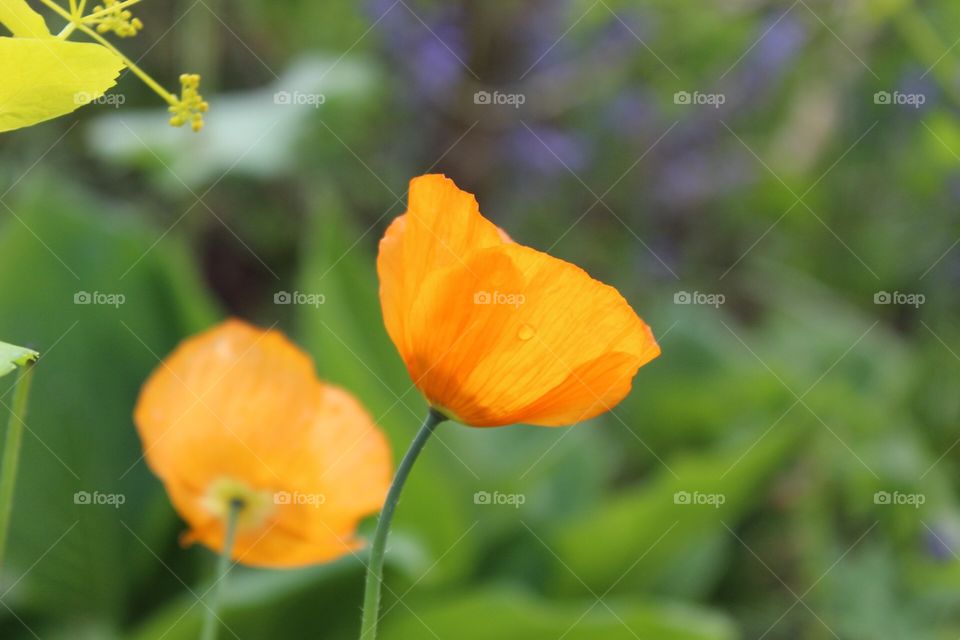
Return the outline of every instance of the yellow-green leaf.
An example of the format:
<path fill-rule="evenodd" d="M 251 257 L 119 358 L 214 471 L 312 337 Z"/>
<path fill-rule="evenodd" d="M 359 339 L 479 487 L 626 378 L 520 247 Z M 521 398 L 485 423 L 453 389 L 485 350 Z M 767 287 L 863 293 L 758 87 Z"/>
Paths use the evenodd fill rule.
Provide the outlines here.
<path fill-rule="evenodd" d="M 15 36 L 19 37 L 38 38 L 49 37 L 50 33 L 41 15 L 31 9 L 25 0 L 0 0 L 0 23 L 8 29 Z"/>
<path fill-rule="evenodd" d="M 103 95 L 113 85 L 124 63 L 118 56 L 99 44 L 70 42 L 53 38 L 18 38 L 0 37 L 0 100 L 0 132 L 28 126 L 69 113 Z"/>

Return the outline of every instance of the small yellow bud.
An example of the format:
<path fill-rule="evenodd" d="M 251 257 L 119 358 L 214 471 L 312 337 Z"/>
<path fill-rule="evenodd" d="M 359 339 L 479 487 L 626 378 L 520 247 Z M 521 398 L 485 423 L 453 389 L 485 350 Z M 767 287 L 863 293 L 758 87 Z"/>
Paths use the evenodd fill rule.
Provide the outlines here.
<path fill-rule="evenodd" d="M 103 15 L 93 19 L 92 23 L 97 25 L 97 32 L 102 33 L 113 32 L 119 37 L 123 38 L 135 36 L 143 28 L 143 24 L 138 18 L 134 18 L 129 10 L 123 9 L 117 6 L 118 0 L 104 0 L 104 4 L 96 7 L 92 15 L 102 13 Z"/>
<path fill-rule="evenodd" d="M 196 132 L 200 131 L 204 125 L 203 116 L 209 109 L 208 103 L 204 101 L 199 91 L 200 76 L 196 74 L 184 74 L 180 76 L 181 88 L 181 93 L 179 97 L 175 97 L 175 102 L 168 109 L 171 114 L 170 124 L 175 127 L 179 127 L 189 122 L 192 130 Z"/>

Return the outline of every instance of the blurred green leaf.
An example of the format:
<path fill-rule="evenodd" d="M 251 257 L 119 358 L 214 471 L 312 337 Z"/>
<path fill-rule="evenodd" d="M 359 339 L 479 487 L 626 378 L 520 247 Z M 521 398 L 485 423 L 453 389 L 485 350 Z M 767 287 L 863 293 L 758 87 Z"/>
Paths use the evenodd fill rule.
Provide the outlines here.
<path fill-rule="evenodd" d="M 43 347 L 44 376 L 37 377 L 25 439 L 4 582 L 15 586 L 5 599 L 23 615 L 44 609 L 66 616 L 82 612 L 87 618 L 117 622 L 135 597 L 135 586 L 156 579 L 155 597 L 161 596 L 171 579 L 158 557 L 175 541 L 177 525 L 159 482 L 146 469 L 131 415 L 140 384 L 177 341 L 213 319 L 214 312 L 174 236 L 156 243 L 162 232 L 93 205 L 77 192 L 47 189 L 39 178 L 34 189 L 9 205 L 18 212 L 0 228 L 0 299 L 13 300 L 30 313 L 0 314 L 0 332 L 18 340 Z M 97 496 L 123 495 L 122 505 L 97 504 Z"/>
<path fill-rule="evenodd" d="M 381 636 L 386 640 L 407 640 L 413 638 L 439 638 L 443 640 L 551 640 L 626 640 L 640 638 L 663 640 L 732 640 L 738 636 L 732 623 L 721 615 L 693 607 L 662 602 L 627 600 L 606 597 L 600 603 L 594 598 L 579 600 L 546 600 L 515 588 L 501 587 L 468 592 L 454 596 L 411 597 L 405 606 L 398 606 L 386 616 Z"/>
<path fill-rule="evenodd" d="M 763 503 L 762 494 L 772 477 L 798 452 L 793 446 L 799 433 L 797 426 L 785 423 L 769 433 L 757 432 L 754 440 L 699 455 L 686 455 L 669 460 L 649 481 L 624 491 L 573 519 L 557 523 L 554 530 L 543 534 L 543 543 L 557 559 L 554 570 L 555 582 L 566 593 L 644 590 L 678 591 L 677 580 L 688 568 L 697 579 L 687 588 L 701 593 L 709 588 L 718 571 L 706 571 L 698 562 L 705 545 L 714 545 L 719 541 L 736 544 L 733 531 L 744 517 Z"/>
<path fill-rule="evenodd" d="M 359 604 L 362 598 L 362 565 L 353 557 L 327 565 L 294 570 L 266 571 L 237 567 L 230 574 L 225 585 L 223 604 L 220 617 L 224 624 L 219 637 L 231 637 L 235 634 L 244 640 L 273 640 L 277 638 L 299 638 L 320 637 L 330 640 L 354 640 L 359 630 Z M 205 609 L 199 599 L 208 591 L 209 583 L 189 593 L 184 592 L 128 636 L 132 640 L 194 640 L 199 636 Z M 347 602 L 356 602 L 357 606 L 348 606 Z"/>

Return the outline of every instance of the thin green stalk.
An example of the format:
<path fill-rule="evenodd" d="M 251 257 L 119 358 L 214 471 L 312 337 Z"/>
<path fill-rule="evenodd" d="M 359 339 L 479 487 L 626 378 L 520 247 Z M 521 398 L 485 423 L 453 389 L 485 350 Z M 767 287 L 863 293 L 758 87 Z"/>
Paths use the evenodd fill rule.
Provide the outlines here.
<path fill-rule="evenodd" d="M 401 462 L 389 489 L 377 526 L 370 552 L 370 557 L 367 570 L 360 640 L 375 640 L 377 632 L 385 548 L 394 511 L 407 478 L 417 458 L 435 429 L 446 417 L 432 408 Z"/>
<path fill-rule="evenodd" d="M 216 574 L 216 581 L 212 588 L 214 592 L 207 607 L 201 634 L 201 640 L 215 640 L 217 636 L 220 625 L 219 615 L 224 585 L 228 573 L 231 567 L 232 550 L 234 545 L 239 515 L 244 505 L 243 500 L 231 500 L 224 543 L 217 565 Z"/>
<path fill-rule="evenodd" d="M 82 23 L 77 25 L 78 29 L 111 51 L 121 59 L 127 67 L 136 75 L 149 87 L 171 105 L 177 104 L 177 98 L 163 87 L 105 38 L 89 27 Z"/>
<path fill-rule="evenodd" d="M 0 473 L 0 566 L 2 566 L 9 529 L 23 433 L 23 427 L 26 416 L 29 393 L 34 369 L 33 364 L 26 364 L 19 372 L 8 425 Z"/>
<path fill-rule="evenodd" d="M 106 7 L 82 17 L 82 21 L 87 22 L 98 19 L 110 14 L 112 12 L 119 11 L 138 3 L 142 0 L 125 0 L 114 5 L 108 8 Z"/>
<path fill-rule="evenodd" d="M 105 38 L 85 24 L 76 20 L 66 11 L 52 0 L 39 0 L 46 6 L 52 10 L 98 43 L 107 48 L 121 59 L 128 68 L 153 90 L 172 106 L 177 103 L 177 98 L 165 89 Z M 81 7 L 85 4 L 81 1 Z"/>

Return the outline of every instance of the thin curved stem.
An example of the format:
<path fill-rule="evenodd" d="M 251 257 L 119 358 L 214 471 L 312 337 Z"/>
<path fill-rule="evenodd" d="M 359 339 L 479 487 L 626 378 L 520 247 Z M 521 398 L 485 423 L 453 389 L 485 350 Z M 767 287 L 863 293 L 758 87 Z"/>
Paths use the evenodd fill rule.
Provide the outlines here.
<path fill-rule="evenodd" d="M 177 103 L 176 97 L 164 88 L 105 38 L 85 24 L 82 20 L 78 21 L 68 12 L 51 0 L 39 0 L 45 5 L 73 25 L 77 29 L 108 49 L 122 60 L 126 66 L 156 93 L 172 106 Z M 82 1 L 80 7 L 84 7 Z"/>
<path fill-rule="evenodd" d="M 211 588 L 214 592 L 207 607 L 201 634 L 201 640 L 215 640 L 220 626 L 220 619 L 219 614 L 224 584 L 231 565 L 232 550 L 234 545 L 239 515 L 244 505 L 242 500 L 231 500 L 223 548 L 218 560 L 216 574 L 216 581 Z"/>
<path fill-rule="evenodd" d="M 34 366 L 28 363 L 19 373 L 8 425 L 0 470 L 0 566 L 2 566 L 10 524 L 24 425 Z"/>
<path fill-rule="evenodd" d="M 369 563 L 367 569 L 360 640 L 375 640 L 378 624 L 385 548 L 394 511 L 407 478 L 417 458 L 435 429 L 447 417 L 431 408 L 429 413 L 402 460 L 393 479 L 380 515 L 371 548 Z"/>
<path fill-rule="evenodd" d="M 175 105 L 177 101 L 176 97 L 164 88 L 136 64 L 118 49 L 109 41 L 85 24 L 81 23 L 77 25 L 78 29 L 118 56 L 131 71 L 136 75 L 150 88 L 162 98 L 170 105 Z"/>

